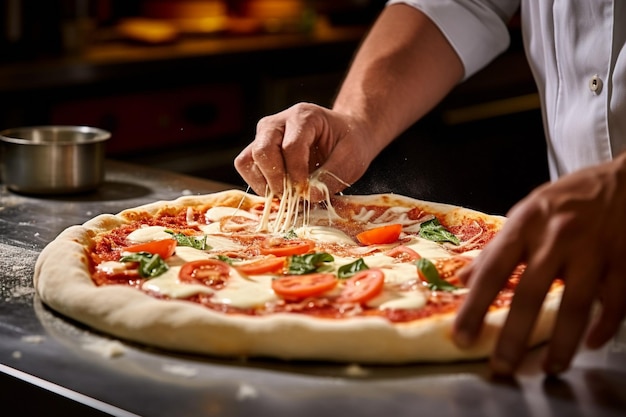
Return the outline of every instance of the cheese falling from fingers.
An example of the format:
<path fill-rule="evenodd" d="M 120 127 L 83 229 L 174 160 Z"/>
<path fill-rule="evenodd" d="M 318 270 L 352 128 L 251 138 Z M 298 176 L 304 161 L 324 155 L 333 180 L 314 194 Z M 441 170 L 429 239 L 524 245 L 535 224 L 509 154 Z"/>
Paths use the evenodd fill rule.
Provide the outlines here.
<path fill-rule="evenodd" d="M 308 183 L 304 186 L 297 184 L 293 184 L 288 174 L 283 179 L 283 190 L 278 210 L 272 223 L 270 218 L 273 205 L 274 196 L 269 189 L 269 187 L 266 188 L 264 210 L 259 223 L 258 232 L 268 232 L 276 234 L 283 234 L 300 226 L 304 232 L 309 227 L 311 210 L 310 191 L 312 187 L 318 189 L 324 197 L 324 201 L 330 221 L 340 218 L 332 206 L 332 204 L 328 187 L 320 178 L 322 174 L 330 175 L 338 181 L 348 186 L 350 186 L 335 175 L 325 170 L 317 170 L 309 179 Z"/>

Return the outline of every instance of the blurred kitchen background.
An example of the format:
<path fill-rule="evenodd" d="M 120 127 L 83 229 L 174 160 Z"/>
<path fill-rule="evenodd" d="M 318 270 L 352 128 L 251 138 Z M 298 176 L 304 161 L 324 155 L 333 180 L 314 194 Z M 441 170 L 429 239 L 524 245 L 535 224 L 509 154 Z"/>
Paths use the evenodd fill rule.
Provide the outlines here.
<path fill-rule="evenodd" d="M 253 137 L 257 120 L 302 100 L 329 106 L 359 43 L 384 4 L 382 0 L 0 0 L 0 129 L 28 125 L 57 124 L 90 125 L 112 131 L 106 154 L 111 158 L 223 181 L 244 186 L 233 166 L 233 159 Z M 536 91 L 525 59 L 519 32 L 519 23 L 515 17 L 509 25 L 513 43 L 506 53 L 458 88 L 438 107 L 393 144 L 377 159 L 368 173 L 350 192 L 396 192 L 433 200 L 461 204 L 492 212 L 503 212 L 535 186 L 546 180 L 545 147 Z"/>

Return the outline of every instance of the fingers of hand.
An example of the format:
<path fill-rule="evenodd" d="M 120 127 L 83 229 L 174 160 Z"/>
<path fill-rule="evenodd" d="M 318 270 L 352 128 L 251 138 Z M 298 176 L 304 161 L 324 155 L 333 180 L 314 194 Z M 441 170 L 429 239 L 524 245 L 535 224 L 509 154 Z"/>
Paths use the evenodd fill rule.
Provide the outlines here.
<path fill-rule="evenodd" d="M 583 256 L 579 255 L 570 257 L 562 276 L 565 282 L 565 286 L 544 362 L 544 369 L 549 374 L 559 374 L 567 369 L 574 355 L 587 328 L 593 303 L 597 295 L 597 289 L 602 273 L 601 256 Z"/>
<path fill-rule="evenodd" d="M 349 134 L 337 141 L 333 149 L 325 163 L 317 170 L 319 180 L 323 181 L 331 195 L 343 190 L 362 176 L 367 169 L 371 161 L 371 157 L 364 148 L 363 144 L 354 140 Z"/>
<path fill-rule="evenodd" d="M 265 189 L 267 183 L 265 178 L 254 162 L 251 151 L 251 145 L 249 145 L 235 158 L 234 165 L 238 172 L 244 180 L 254 191 L 257 195 L 264 195 Z"/>
<path fill-rule="evenodd" d="M 505 228 L 484 250 L 473 262 L 471 267 L 463 271 L 463 278 L 471 288 L 469 293 L 460 310 L 454 324 L 454 341 L 461 347 L 468 347 L 476 340 L 482 328 L 484 317 L 493 301 L 506 282 L 521 259 L 523 247 L 519 243 L 515 228 Z"/>
<path fill-rule="evenodd" d="M 468 285 L 470 278 L 473 274 L 475 262 L 471 262 L 470 263 L 464 266 L 457 272 L 457 276 L 462 284 L 466 286 Z"/>
<path fill-rule="evenodd" d="M 281 151 L 284 157 L 286 170 L 289 174 L 292 181 L 297 184 L 304 184 L 307 180 L 310 173 L 309 169 L 310 161 L 311 147 L 316 146 L 317 133 L 312 125 L 304 121 L 296 120 L 298 121 L 288 121 L 281 146 Z"/>
<path fill-rule="evenodd" d="M 272 193 L 277 194 L 282 193 L 284 177 L 285 177 L 285 164 L 282 150 L 283 134 L 283 129 L 274 127 L 271 128 L 258 129 L 256 138 L 250 145 L 250 151 L 256 167 L 262 175 L 269 186 Z"/>
<path fill-rule="evenodd" d="M 505 322 L 498 339 L 491 361 L 492 368 L 496 374 L 510 374 L 517 368 L 526 352 L 537 318 L 542 307 L 545 296 L 549 289 L 558 270 L 558 264 L 550 259 L 549 251 L 539 251 L 529 262 L 518 284 Z"/>
<path fill-rule="evenodd" d="M 600 299 L 601 305 L 600 313 L 595 319 L 591 327 L 587 338 L 586 343 L 589 348 L 598 348 L 605 344 L 619 329 L 626 314 L 626 282 L 626 267 L 622 265 L 620 266 L 615 266 L 606 273 L 604 282 L 602 284 Z"/>
<path fill-rule="evenodd" d="M 249 184 L 256 190 L 260 187 L 259 175 L 263 177 L 263 182 L 268 184 L 272 193 L 278 195 L 282 193 L 285 178 L 288 174 L 293 184 L 303 184 L 307 181 L 311 168 L 311 152 L 314 150 L 324 157 L 332 151 L 332 141 L 319 139 L 324 135 L 331 138 L 333 133 L 323 127 L 327 125 L 327 110 L 319 106 L 306 103 L 299 103 L 280 113 L 261 119 L 257 125 L 256 139 L 246 148 L 240 161 L 236 162 L 238 170 L 246 180 L 250 178 Z M 318 150 L 322 144 L 330 148 Z M 254 166 L 249 163 L 250 158 L 254 161 Z M 253 171 L 244 173 L 247 169 Z M 254 172 L 255 167 L 259 172 Z"/>

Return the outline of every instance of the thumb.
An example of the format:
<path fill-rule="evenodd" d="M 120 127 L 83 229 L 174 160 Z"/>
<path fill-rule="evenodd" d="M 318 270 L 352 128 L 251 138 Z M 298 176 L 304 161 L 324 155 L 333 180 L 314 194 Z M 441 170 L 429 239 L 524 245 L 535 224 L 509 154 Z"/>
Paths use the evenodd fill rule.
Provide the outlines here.
<path fill-rule="evenodd" d="M 311 175 L 310 183 L 310 195 L 312 201 L 320 201 L 343 190 L 351 185 L 359 179 L 366 171 L 370 162 L 360 154 L 352 152 L 342 152 L 342 142 L 330 156 L 326 162 Z"/>

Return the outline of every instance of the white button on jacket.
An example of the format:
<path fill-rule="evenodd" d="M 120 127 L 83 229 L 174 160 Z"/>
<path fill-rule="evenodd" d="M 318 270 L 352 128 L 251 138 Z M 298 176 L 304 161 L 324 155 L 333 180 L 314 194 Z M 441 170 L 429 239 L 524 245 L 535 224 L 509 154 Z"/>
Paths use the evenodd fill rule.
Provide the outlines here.
<path fill-rule="evenodd" d="M 626 149 L 626 0 L 402 0 L 390 0 L 388 4 L 405 3 L 422 10 L 437 24 L 461 58 L 467 78 L 483 67 L 508 47 L 509 39 L 506 24 L 520 6 L 525 49 L 535 78 L 541 99 L 551 176 L 553 179 L 587 166 L 607 161 Z"/>
<path fill-rule="evenodd" d="M 602 87 L 602 81 L 596 74 L 590 79 L 589 83 L 589 87 L 592 92 L 593 93 L 597 95 L 600 94 Z"/>

